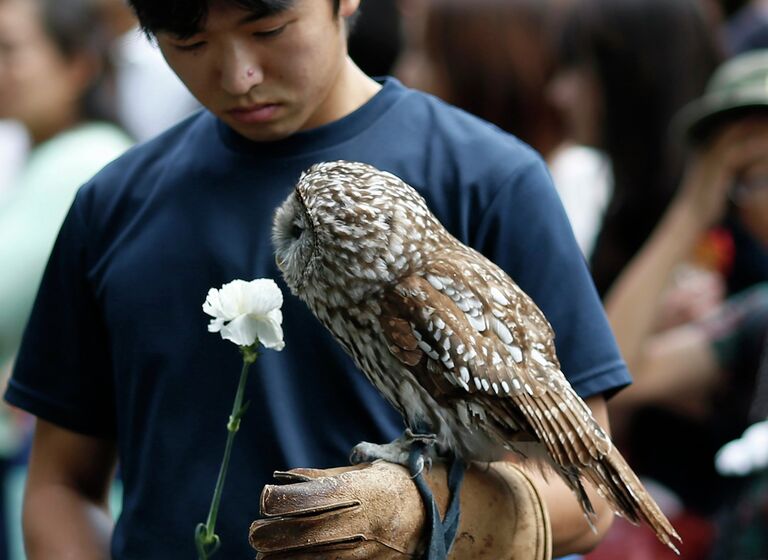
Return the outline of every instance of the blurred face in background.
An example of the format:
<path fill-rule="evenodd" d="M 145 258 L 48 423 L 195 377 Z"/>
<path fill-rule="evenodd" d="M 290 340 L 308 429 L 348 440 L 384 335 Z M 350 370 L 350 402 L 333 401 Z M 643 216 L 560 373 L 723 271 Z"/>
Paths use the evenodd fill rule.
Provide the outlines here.
<path fill-rule="evenodd" d="M 738 217 L 742 223 L 758 241 L 768 248 L 768 158 L 753 164 L 741 172 L 737 183 L 732 190 L 731 199 L 735 206 Z"/>
<path fill-rule="evenodd" d="M 603 147 L 601 135 L 603 116 L 603 99 L 598 77 L 586 66 L 571 66 L 558 71 L 549 85 L 547 93 L 552 103 L 560 112 L 566 129 L 566 136 L 574 142 L 578 144 L 599 148 Z"/>
<path fill-rule="evenodd" d="M 35 0 L 0 0 L 0 118 L 19 120 L 28 130 L 34 143 L 38 143 L 73 125 L 78 119 L 79 99 L 89 80 L 87 65 L 80 57 L 67 58 L 59 50 L 54 42 L 46 34 L 40 16 L 40 8 Z"/>

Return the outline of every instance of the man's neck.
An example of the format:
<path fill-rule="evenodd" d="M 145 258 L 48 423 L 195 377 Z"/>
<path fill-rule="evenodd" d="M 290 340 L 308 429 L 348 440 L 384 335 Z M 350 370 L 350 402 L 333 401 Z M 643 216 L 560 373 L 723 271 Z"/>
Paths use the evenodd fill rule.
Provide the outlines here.
<path fill-rule="evenodd" d="M 322 110 L 322 118 L 310 120 L 304 128 L 313 128 L 339 120 L 360 108 L 379 92 L 382 86 L 367 75 L 347 56 L 339 73 L 332 90 L 329 94 L 328 103 Z"/>

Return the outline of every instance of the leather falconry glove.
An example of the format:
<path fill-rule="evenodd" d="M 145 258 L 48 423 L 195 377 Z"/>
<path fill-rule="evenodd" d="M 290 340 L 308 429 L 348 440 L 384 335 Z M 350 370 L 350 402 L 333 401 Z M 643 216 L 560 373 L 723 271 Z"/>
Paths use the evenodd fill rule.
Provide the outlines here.
<path fill-rule="evenodd" d="M 250 543 L 258 552 L 257 560 L 359 560 L 363 559 L 392 560 L 421 557 L 424 546 L 423 531 L 425 520 L 424 504 L 406 468 L 382 460 L 369 464 L 324 470 L 300 469 L 274 473 L 279 485 L 266 485 L 261 496 L 261 514 L 266 518 L 252 522 L 249 538 Z M 451 560 L 550 560 L 552 541 L 548 515 L 544 503 L 528 477 L 516 467 L 508 463 L 472 464 L 466 472 L 461 491 L 461 518 L 456 540 L 448 556 Z M 445 514 L 449 494 L 444 466 L 436 465 L 426 476 L 441 513 Z"/>

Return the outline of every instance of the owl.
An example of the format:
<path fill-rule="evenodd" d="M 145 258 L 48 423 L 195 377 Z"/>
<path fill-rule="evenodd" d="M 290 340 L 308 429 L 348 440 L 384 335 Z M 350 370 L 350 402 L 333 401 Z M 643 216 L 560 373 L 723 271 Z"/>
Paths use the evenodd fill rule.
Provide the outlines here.
<path fill-rule="evenodd" d="M 401 414 L 409 430 L 407 436 L 385 447 L 362 444 L 361 453 L 402 463 L 407 438 L 425 432 L 440 451 L 450 451 L 465 460 L 488 462 L 502 459 L 511 451 L 550 465 L 574 491 L 588 519 L 595 513 L 581 481 L 588 479 L 619 513 L 634 522 L 645 521 L 673 550 L 676 532 L 562 373 L 555 351 L 553 330 L 541 311 L 505 272 L 481 254 L 458 241 L 439 223 L 417 191 L 395 176 L 366 164 L 340 161 L 317 164 L 304 173 L 293 191 L 275 212 L 272 235 L 276 261 L 292 293 L 302 299 L 351 356 L 370 381 Z"/>

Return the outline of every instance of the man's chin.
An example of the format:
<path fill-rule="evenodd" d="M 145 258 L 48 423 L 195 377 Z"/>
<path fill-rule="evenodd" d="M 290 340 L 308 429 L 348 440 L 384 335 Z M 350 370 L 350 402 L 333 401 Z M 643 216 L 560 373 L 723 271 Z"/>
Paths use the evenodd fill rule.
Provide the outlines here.
<path fill-rule="evenodd" d="M 285 139 L 294 134 L 297 130 L 292 127 L 276 123 L 253 125 L 245 125 L 238 123 L 227 122 L 226 124 L 241 136 L 253 142 L 272 142 Z"/>

